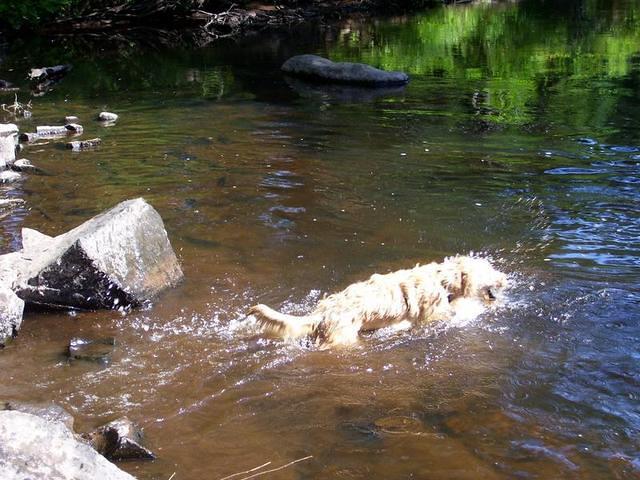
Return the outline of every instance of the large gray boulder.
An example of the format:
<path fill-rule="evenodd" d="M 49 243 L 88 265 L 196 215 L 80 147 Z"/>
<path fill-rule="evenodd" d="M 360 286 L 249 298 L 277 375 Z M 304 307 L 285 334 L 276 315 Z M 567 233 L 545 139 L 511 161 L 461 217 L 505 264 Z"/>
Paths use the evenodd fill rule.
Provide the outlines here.
<path fill-rule="evenodd" d="M 381 70 L 364 64 L 344 62 L 337 63 L 322 57 L 315 55 L 306 54 L 292 57 L 285 62 L 281 67 L 284 72 L 290 75 L 319 81 L 352 84 L 370 86 L 380 86 L 403 85 L 409 81 L 408 75 L 402 72 L 394 71 L 390 72 Z"/>
<path fill-rule="evenodd" d="M 146 303 L 164 289 L 178 283 L 184 276 L 172 249 L 159 214 L 142 198 L 123 202 L 66 233 L 52 238 L 27 229 L 23 250 L 11 254 L 0 256 L 0 285 L 6 285 L 26 302 L 54 307 L 95 309 L 100 308 L 117 309 L 134 307 Z"/>
<path fill-rule="evenodd" d="M 7 288 L 0 285 L 0 347 L 4 346 L 17 332 L 21 326 L 24 307 L 24 301 L 17 296 L 14 292 Z"/>
<path fill-rule="evenodd" d="M 51 480 L 136 480 L 132 476 L 118 468 L 89 446 L 77 440 L 72 432 L 61 423 L 48 421 L 36 416 L 16 411 L 0 411 L 0 477 L 4 480 L 44 479 Z"/>

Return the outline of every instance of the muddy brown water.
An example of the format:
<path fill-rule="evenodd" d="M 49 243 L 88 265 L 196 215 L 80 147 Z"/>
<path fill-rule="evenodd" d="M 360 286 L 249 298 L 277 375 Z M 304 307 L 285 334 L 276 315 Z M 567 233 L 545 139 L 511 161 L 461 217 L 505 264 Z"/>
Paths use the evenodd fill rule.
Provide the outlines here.
<path fill-rule="evenodd" d="M 24 154 L 49 175 L 29 175 L 19 184 L 0 187 L 2 195 L 25 199 L 27 203 L 0 216 L 0 246 L 4 252 L 19 248 L 21 226 L 57 235 L 125 199 L 142 196 L 160 212 L 185 273 L 185 281 L 145 309 L 129 312 L 28 312 L 19 336 L 0 353 L 0 396 L 26 402 L 55 401 L 74 413 L 77 431 L 85 431 L 125 414 L 142 426 L 157 461 L 118 463 L 140 479 L 215 479 L 271 462 L 266 470 L 308 456 L 313 457 L 263 478 L 505 479 L 510 478 L 636 478 L 640 475 L 638 369 L 639 180 L 638 9 L 633 3 L 574 2 L 554 16 L 534 3 L 439 8 L 416 16 L 307 29 L 196 50 L 119 44 L 118 50 L 80 49 L 63 42 L 38 50 L 21 44 L 8 51 L 3 67 L 15 77 L 29 65 L 71 61 L 75 70 L 43 97 L 33 97 L 33 118 L 18 122 L 24 131 L 74 113 L 82 119 L 86 138 L 101 137 L 104 145 L 94 151 L 73 153 L 52 142 L 27 146 Z M 320 297 L 368 276 L 472 250 L 491 257 L 515 281 L 506 306 L 473 320 L 400 333 L 380 331 L 347 351 L 318 351 L 308 345 L 261 338 L 243 313 L 257 301 L 295 313 L 307 312 Z M 300 84 L 283 79 L 277 68 L 289 55 L 310 51 L 409 71 L 413 78 L 407 89 L 380 93 Z M 68 362 L 63 354 L 71 337 L 115 337 L 117 343 L 109 363 Z M 91 120 L 101 109 L 119 113 L 117 125 L 106 128 Z"/>

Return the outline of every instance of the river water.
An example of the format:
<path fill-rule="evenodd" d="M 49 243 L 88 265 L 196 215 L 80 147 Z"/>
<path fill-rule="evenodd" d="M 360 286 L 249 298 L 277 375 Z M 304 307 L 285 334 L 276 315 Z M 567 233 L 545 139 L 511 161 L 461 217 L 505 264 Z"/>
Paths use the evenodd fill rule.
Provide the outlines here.
<path fill-rule="evenodd" d="M 32 98 L 33 118 L 18 121 L 24 132 L 39 124 L 59 124 L 63 115 L 79 115 L 88 138 L 101 136 L 104 145 L 93 152 L 71 153 L 55 142 L 28 147 L 23 154 L 49 175 L 30 175 L 18 185 L 0 187 L 3 196 L 24 198 L 26 205 L 0 214 L 0 250 L 19 249 L 21 226 L 57 235 L 125 199 L 142 196 L 160 212 L 186 275 L 183 284 L 159 297 L 151 308 L 129 312 L 28 312 L 19 336 L 0 353 L 1 398 L 31 402 L 56 401 L 75 415 L 77 431 L 85 431 L 125 414 L 144 428 L 148 445 L 159 457 L 153 462 L 125 462 L 118 465 L 142 479 L 215 479 L 271 462 L 268 469 L 313 456 L 264 478 L 569 479 L 640 478 L 640 9 L 635 2 L 578 2 L 529 2 L 442 7 L 412 16 L 314 26 L 197 49 L 117 36 L 108 39 L 36 39 L 12 44 L 0 66 L 3 76 L 20 84 L 28 67 L 70 62 L 75 69 L 49 93 L 31 98 L 25 89 L 17 94 L 21 102 Z M 514 281 L 506 306 L 473 320 L 400 333 L 379 331 L 348 351 L 323 351 L 258 336 L 243 312 L 257 301 L 295 313 L 307 312 L 319 298 L 367 276 L 471 251 L 491 257 Z M 404 90 L 368 91 L 300 84 L 283 78 L 278 68 L 288 56 L 308 52 L 410 72 L 411 82 Z M 109 364 L 69 362 L 63 356 L 70 337 L 116 337 L 116 346 Z M 102 109 L 121 114 L 117 125 L 103 128 L 91 119 Z"/>

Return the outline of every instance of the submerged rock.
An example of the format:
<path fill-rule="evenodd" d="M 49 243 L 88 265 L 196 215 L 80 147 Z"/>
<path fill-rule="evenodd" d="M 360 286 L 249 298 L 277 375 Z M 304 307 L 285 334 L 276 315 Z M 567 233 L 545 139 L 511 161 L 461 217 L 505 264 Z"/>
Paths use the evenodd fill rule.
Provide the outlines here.
<path fill-rule="evenodd" d="M 79 121 L 79 117 L 75 116 L 66 116 L 64 119 L 65 124 L 69 124 L 78 123 Z"/>
<path fill-rule="evenodd" d="M 77 440 L 72 432 L 62 423 L 46 420 L 37 416 L 15 411 L 0 411 L 0 477 L 4 480 L 42 479 L 51 480 L 136 480 L 132 476 L 118 468 L 89 446 Z"/>
<path fill-rule="evenodd" d="M 28 403 L 22 402 L 8 401 L 3 404 L 5 405 L 0 404 L 0 410 L 18 411 L 24 413 L 37 416 L 51 422 L 59 422 L 66 426 L 69 430 L 73 430 L 74 420 L 73 416 L 62 407 L 54 403 Z"/>
<path fill-rule="evenodd" d="M 296 93 L 302 97 L 326 102 L 337 103 L 362 103 L 371 102 L 385 97 L 402 95 L 405 89 L 403 85 L 381 86 L 377 88 L 370 88 L 366 86 L 335 83 L 320 83 L 287 76 L 285 81 Z"/>
<path fill-rule="evenodd" d="M 98 120 L 102 122 L 114 122 L 118 120 L 118 115 L 114 113 L 108 112 L 102 111 L 104 112 L 100 112 L 98 116 Z"/>
<path fill-rule="evenodd" d="M 388 72 L 364 64 L 344 62 L 337 63 L 319 56 L 309 54 L 294 56 L 286 61 L 281 68 L 287 74 L 320 81 L 376 86 L 405 85 L 409 80 L 408 75 L 402 72 Z"/>
<path fill-rule="evenodd" d="M 96 138 L 88 140 L 80 141 L 67 142 L 66 147 L 74 151 L 78 151 L 91 149 L 100 146 L 103 141 L 99 138 Z"/>
<path fill-rule="evenodd" d="M 126 417 L 111 422 L 89 433 L 83 434 L 83 438 L 98 452 L 111 460 L 140 459 L 154 459 L 155 455 L 148 449 L 142 446 L 143 438 L 142 430 Z"/>
<path fill-rule="evenodd" d="M 162 290 L 179 282 L 183 275 L 159 214 L 142 198 L 123 202 L 66 233 L 53 238 L 44 236 L 39 241 L 27 240 L 28 249 L 0 257 L 0 281 L 14 290 L 25 302 L 56 307 L 93 309 L 98 308 L 117 309 L 137 306 L 150 300 Z"/>
<path fill-rule="evenodd" d="M 15 153 L 17 141 L 18 127 L 14 124 L 0 124 L 0 170 L 4 169 L 7 165 L 12 163 L 15 159 Z"/>
<path fill-rule="evenodd" d="M 116 343 L 114 338 L 90 339 L 76 337 L 71 339 L 67 351 L 68 359 L 75 360 L 81 360 L 105 364 L 109 362 L 113 350 Z"/>
<path fill-rule="evenodd" d="M 0 346 L 4 346 L 9 340 L 15 336 L 20 328 L 22 321 L 24 306 L 24 301 L 19 298 L 15 293 L 6 287 L 0 286 Z"/>

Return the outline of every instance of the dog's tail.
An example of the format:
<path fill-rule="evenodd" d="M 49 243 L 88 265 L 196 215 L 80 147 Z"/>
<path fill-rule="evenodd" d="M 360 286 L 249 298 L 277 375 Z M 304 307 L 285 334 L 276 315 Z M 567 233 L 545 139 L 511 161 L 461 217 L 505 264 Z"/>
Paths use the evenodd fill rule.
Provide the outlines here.
<path fill-rule="evenodd" d="M 263 304 L 259 304 L 250 308 L 248 315 L 253 315 L 264 330 L 279 336 L 283 338 L 292 339 L 302 338 L 311 335 L 314 331 L 318 323 L 314 317 L 310 316 L 301 316 L 299 317 L 278 312 Z"/>

